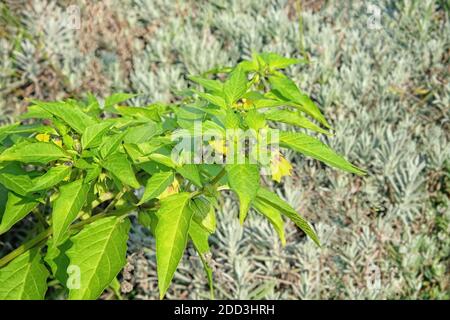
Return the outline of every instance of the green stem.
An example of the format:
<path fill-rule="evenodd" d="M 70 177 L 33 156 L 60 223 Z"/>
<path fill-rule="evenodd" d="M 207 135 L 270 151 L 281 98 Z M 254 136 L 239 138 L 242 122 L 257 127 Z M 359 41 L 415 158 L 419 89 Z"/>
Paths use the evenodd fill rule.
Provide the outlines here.
<path fill-rule="evenodd" d="M 41 229 L 47 229 L 49 226 L 46 221 L 43 215 L 37 210 L 36 209 L 33 213 L 36 217 L 41 225 L 42 225 Z"/>
<path fill-rule="evenodd" d="M 22 254 L 23 253 L 36 246 L 37 246 L 46 239 L 52 234 L 52 229 L 51 227 L 40 233 L 34 238 L 22 245 L 17 248 L 16 249 L 0 259 L 0 268 L 7 264 L 15 258 Z"/>
<path fill-rule="evenodd" d="M 212 185 L 214 185 L 218 183 L 226 173 L 226 172 L 225 168 L 222 168 L 222 169 L 218 174 L 210 183 Z"/>
<path fill-rule="evenodd" d="M 299 28 L 299 47 L 301 55 L 307 60 L 309 60 L 305 50 L 304 41 L 304 32 L 303 23 L 302 8 L 302 4 L 301 0 L 296 0 L 298 18 Z"/>

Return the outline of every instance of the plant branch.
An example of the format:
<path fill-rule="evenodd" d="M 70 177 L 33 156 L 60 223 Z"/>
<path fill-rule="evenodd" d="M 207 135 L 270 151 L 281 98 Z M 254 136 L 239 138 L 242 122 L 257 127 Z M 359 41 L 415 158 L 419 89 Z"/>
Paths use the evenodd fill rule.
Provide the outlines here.
<path fill-rule="evenodd" d="M 40 233 L 35 237 L 27 242 L 23 244 L 11 252 L 0 259 L 0 268 L 4 266 L 18 256 L 34 247 L 38 246 L 44 243 L 45 240 L 52 235 L 53 232 L 52 227 L 50 227 L 44 231 Z M 129 206 L 115 211 L 110 214 L 107 212 L 103 212 L 78 223 L 72 225 L 69 229 L 71 231 L 75 231 L 81 229 L 84 225 L 89 224 L 106 216 L 120 216 L 125 215 L 136 209 L 134 206 Z"/>
<path fill-rule="evenodd" d="M 210 184 L 213 185 L 217 184 L 222 178 L 226 173 L 226 172 L 225 168 L 222 168 L 222 169 L 213 180 L 211 180 Z"/>

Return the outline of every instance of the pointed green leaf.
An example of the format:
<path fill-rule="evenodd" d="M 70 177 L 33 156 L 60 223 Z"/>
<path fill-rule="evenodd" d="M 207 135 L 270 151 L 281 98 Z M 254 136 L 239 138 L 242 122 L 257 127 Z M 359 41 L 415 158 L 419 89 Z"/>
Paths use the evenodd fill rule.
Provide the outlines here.
<path fill-rule="evenodd" d="M 140 188 L 140 184 L 137 180 L 134 172 L 130 162 L 127 155 L 121 153 L 117 153 L 108 157 L 102 164 L 103 167 L 120 180 L 123 184 L 130 186 L 135 189 Z"/>
<path fill-rule="evenodd" d="M 210 91 L 213 91 L 221 93 L 223 90 L 223 83 L 217 80 L 213 80 L 197 76 L 189 76 L 188 78 L 192 81 L 197 83 L 204 87 L 206 89 Z"/>
<path fill-rule="evenodd" d="M 261 214 L 265 216 L 270 222 L 273 226 L 279 237 L 283 246 L 287 245 L 286 244 L 284 228 L 284 223 L 280 213 L 277 209 L 264 202 L 257 197 L 253 203 L 253 207 Z"/>
<path fill-rule="evenodd" d="M 153 153 L 148 156 L 149 159 L 161 164 L 170 168 L 175 169 L 177 168 L 177 164 L 173 161 L 171 157 L 161 154 L 157 153 Z"/>
<path fill-rule="evenodd" d="M 159 114 L 159 110 L 160 108 L 156 105 L 151 105 L 145 108 L 143 107 L 117 106 L 115 107 L 115 111 L 123 116 L 126 116 L 138 118 L 143 118 L 151 120 L 158 122 L 161 121 L 160 115 Z"/>
<path fill-rule="evenodd" d="M 193 164 L 185 164 L 175 170 L 180 174 L 186 179 L 190 181 L 195 185 L 198 187 L 202 187 L 202 184 L 199 171 L 197 165 Z"/>
<path fill-rule="evenodd" d="M 199 253 L 204 254 L 210 252 L 210 248 L 209 246 L 208 239 L 210 234 L 200 226 L 197 222 L 193 221 L 192 220 L 189 229 L 189 235 L 193 242 Z M 195 210 L 194 207 L 193 210 Z"/>
<path fill-rule="evenodd" d="M 301 216 L 287 203 L 275 194 L 264 188 L 259 188 L 257 195 L 257 199 L 267 204 L 280 211 L 280 212 L 291 220 L 304 232 L 319 246 L 320 246 L 319 240 L 315 232 L 306 220 Z"/>
<path fill-rule="evenodd" d="M 259 55 L 266 64 L 272 69 L 283 69 L 293 64 L 306 63 L 307 61 L 303 59 L 287 58 L 279 55 L 275 53 L 263 53 Z"/>
<path fill-rule="evenodd" d="M 214 95 L 212 94 L 199 92 L 194 90 L 194 92 L 204 99 L 211 103 L 220 107 L 224 109 L 225 107 L 226 109 L 227 105 L 225 99 L 220 96 Z"/>
<path fill-rule="evenodd" d="M 57 246 L 61 243 L 65 236 L 69 227 L 76 219 L 79 213 L 86 202 L 87 197 L 90 187 L 91 186 L 80 179 L 62 186 L 60 188 L 60 193 L 53 205 L 52 217 L 53 227 L 53 244 Z"/>
<path fill-rule="evenodd" d="M 360 175 L 364 175 L 365 172 L 350 163 L 335 152 L 329 147 L 317 139 L 302 133 L 294 132 L 280 132 L 279 139 L 280 137 L 280 146 L 288 148 L 321 161 L 331 166 Z"/>
<path fill-rule="evenodd" d="M 302 93 L 294 82 L 290 79 L 286 77 L 274 76 L 268 78 L 275 94 L 281 98 L 295 103 L 294 106 L 300 106 L 300 110 L 301 110 L 308 114 L 312 117 L 317 120 L 323 125 L 328 128 L 330 128 L 330 126 L 323 115 L 319 109 L 311 99 L 306 95 Z"/>
<path fill-rule="evenodd" d="M 115 105 L 130 99 L 136 96 L 135 94 L 123 93 L 116 93 L 106 98 L 104 104 L 105 108 L 107 108 Z"/>
<path fill-rule="evenodd" d="M 112 125 L 108 122 L 101 122 L 103 123 L 93 125 L 88 127 L 85 129 L 81 139 L 81 143 L 84 150 L 85 149 L 92 147 L 96 147 L 100 145 L 102 141 L 104 134 L 108 131 L 111 126 Z"/>
<path fill-rule="evenodd" d="M 37 105 L 32 105 L 27 107 L 27 112 L 19 116 L 20 119 L 50 119 L 52 116 L 52 114 L 46 111 L 41 107 Z"/>
<path fill-rule="evenodd" d="M 70 264 L 70 261 L 66 253 L 68 249 L 72 246 L 72 242 L 70 240 L 66 240 L 68 237 L 62 243 L 61 245 L 57 247 L 53 243 L 53 239 L 49 239 L 47 243 L 47 250 L 46 254 L 44 258 L 45 262 L 49 265 L 52 273 L 55 278 L 59 281 L 61 285 L 66 286 L 68 278 L 67 270 Z"/>
<path fill-rule="evenodd" d="M 71 238 L 72 246 L 66 253 L 70 260 L 70 265 L 79 268 L 80 280 L 79 288 L 70 288 L 69 295 L 69 299 L 74 300 L 90 300 L 97 299 L 126 264 L 126 258 L 128 234 L 130 227 L 130 223 L 128 218 L 114 217 L 113 216 L 100 219 L 88 225 L 80 232 Z"/>
<path fill-rule="evenodd" d="M 169 171 L 170 172 L 162 172 L 156 173 L 150 177 L 146 184 L 145 191 L 138 205 L 140 205 L 152 199 L 156 198 L 163 193 L 166 188 L 171 185 L 174 179 L 173 172 Z"/>
<path fill-rule="evenodd" d="M 43 300 L 47 289 L 47 280 L 49 273 L 41 261 L 41 257 L 37 249 L 32 249 L 20 255 L 0 270 L 0 300 Z"/>
<path fill-rule="evenodd" d="M 266 119 L 265 114 L 260 113 L 254 109 L 248 111 L 246 116 L 245 121 L 249 128 L 254 130 L 257 131 L 265 127 L 266 127 Z"/>
<path fill-rule="evenodd" d="M 5 161 L 17 161 L 27 163 L 33 163 L 46 164 L 49 162 L 61 159 L 68 159 L 69 157 L 67 153 L 61 148 L 55 144 L 50 142 L 38 142 L 34 143 L 22 143 L 16 146 L 16 145 L 4 151 L 0 156 L 0 162 Z"/>
<path fill-rule="evenodd" d="M 241 224 L 243 224 L 248 212 L 251 203 L 256 196 L 260 183 L 259 169 L 257 165 L 249 164 L 235 164 L 233 165 L 227 165 L 226 168 L 230 187 L 238 196 L 240 203 L 240 210 L 239 215 Z"/>
<path fill-rule="evenodd" d="M 191 207 L 194 213 L 193 220 L 211 234 L 215 232 L 216 228 L 216 221 L 215 210 L 212 204 L 208 200 L 201 198 L 196 198 L 191 201 Z"/>
<path fill-rule="evenodd" d="M 41 176 L 37 177 L 32 180 L 32 186 L 29 191 L 34 192 L 48 189 L 56 185 L 68 177 L 72 169 L 70 166 L 62 165 L 61 166 L 53 167 L 46 172 L 46 173 Z"/>
<path fill-rule="evenodd" d="M 193 212 L 187 204 L 190 198 L 190 194 L 185 192 L 183 193 L 175 194 L 161 200 L 161 206 L 157 213 L 157 217 L 158 221 L 155 229 L 156 247 L 157 268 L 160 297 L 162 299 L 169 287 L 177 267 L 181 259 L 187 243 L 189 229 Z"/>
<path fill-rule="evenodd" d="M 102 158 L 106 159 L 110 154 L 116 152 L 119 147 L 122 143 L 125 135 L 126 135 L 127 131 L 125 131 L 120 133 L 110 136 L 104 138 L 100 146 L 100 153 L 102 157 Z"/>
<path fill-rule="evenodd" d="M 38 204 L 37 199 L 22 197 L 12 192 L 8 192 L 8 199 L 5 208 L 5 212 L 1 218 L 0 229 L 0 235 L 6 232 L 16 223 L 21 220 L 31 212 Z"/>
<path fill-rule="evenodd" d="M 247 90 L 247 77 L 246 73 L 242 67 L 238 65 L 230 74 L 228 79 L 224 84 L 224 92 L 226 97 L 229 104 L 233 104 L 243 96 Z"/>
<path fill-rule="evenodd" d="M 124 142 L 127 143 L 137 144 L 145 142 L 150 140 L 154 136 L 162 132 L 161 126 L 154 122 L 149 120 L 143 125 L 129 128 L 126 135 L 124 137 Z"/>
<path fill-rule="evenodd" d="M 23 196 L 27 195 L 30 191 L 31 185 L 32 185 L 32 181 L 28 174 L 16 163 L 11 163 L 6 166 L 0 170 L 0 183 L 4 186 L 9 190 L 13 191 L 18 194 Z"/>
<path fill-rule="evenodd" d="M 273 120 L 271 121 L 281 122 L 297 126 L 328 135 L 332 134 L 328 131 L 321 128 L 309 120 L 304 116 L 297 112 L 293 112 L 286 110 L 270 110 L 264 114 L 267 120 Z"/>
<path fill-rule="evenodd" d="M 96 121 L 78 108 L 68 103 L 60 102 L 39 102 L 39 106 L 56 117 L 62 120 L 66 123 L 73 129 L 80 134 L 83 134 L 84 130 L 89 126 L 95 125 Z"/>
<path fill-rule="evenodd" d="M 223 120 L 223 124 L 226 129 L 236 129 L 240 128 L 241 121 L 241 117 L 233 110 L 231 109 L 227 109 L 226 112 L 225 116 Z M 216 132 L 219 133 L 221 132 Z"/>
<path fill-rule="evenodd" d="M 205 256 L 205 255 L 210 253 L 210 249 L 208 241 L 209 233 L 206 231 L 198 224 L 194 221 L 192 221 L 189 230 L 189 235 L 200 258 L 205 271 L 207 276 L 208 282 L 210 289 L 211 298 L 214 299 L 213 273 L 212 269 L 209 265 Z"/>

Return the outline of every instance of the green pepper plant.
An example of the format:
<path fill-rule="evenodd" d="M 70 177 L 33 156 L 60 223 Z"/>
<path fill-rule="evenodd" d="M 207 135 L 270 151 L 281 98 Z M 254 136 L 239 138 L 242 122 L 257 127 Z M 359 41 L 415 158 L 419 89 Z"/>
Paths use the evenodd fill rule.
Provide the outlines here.
<path fill-rule="evenodd" d="M 319 240 L 314 230 L 306 220 L 267 186 L 267 177 L 279 182 L 294 169 L 281 150 L 290 149 L 334 167 L 362 176 L 365 172 L 353 165 L 317 138 L 303 132 L 309 131 L 330 136 L 331 127 L 315 103 L 279 70 L 302 61 L 269 53 L 262 53 L 231 68 L 217 69 L 199 76 L 191 76 L 192 86 L 181 92 L 179 102 L 171 104 L 156 103 L 143 107 L 124 106 L 123 102 L 134 97 L 130 94 L 116 93 L 101 102 L 92 95 L 81 101 L 71 100 L 51 102 L 33 101 L 19 122 L 0 128 L 0 234 L 16 234 L 19 221 L 26 219 L 28 231 L 21 245 L 0 258 L 0 299 L 42 299 L 49 296 L 49 287 L 58 287 L 68 299 L 97 299 L 107 288 L 116 286 L 118 275 L 126 263 L 127 243 L 132 219 L 149 229 L 155 239 L 158 282 L 161 299 L 165 296 L 188 243 L 192 244 L 201 259 L 213 295 L 213 273 L 207 257 L 210 251 L 208 237 L 216 231 L 216 212 L 224 195 L 234 193 L 239 201 L 239 220 L 243 225 L 250 209 L 267 218 L 279 236 L 281 243 L 285 245 L 284 218 L 290 219 L 319 246 Z M 278 130 L 280 122 L 290 125 L 291 130 Z"/>

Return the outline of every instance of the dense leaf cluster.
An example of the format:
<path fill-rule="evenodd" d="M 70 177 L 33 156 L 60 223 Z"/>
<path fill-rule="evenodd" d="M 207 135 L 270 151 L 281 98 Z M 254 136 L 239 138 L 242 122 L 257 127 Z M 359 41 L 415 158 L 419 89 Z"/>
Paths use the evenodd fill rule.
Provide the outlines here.
<path fill-rule="evenodd" d="M 190 79 L 201 86 L 200 90 L 188 89 L 182 93 L 182 102 L 175 104 L 154 104 L 144 107 L 125 107 L 120 104 L 134 96 L 127 94 L 114 94 L 101 103 L 91 95 L 84 101 L 41 102 L 35 100 L 19 123 L 0 128 L 0 195 L 0 234 L 14 231 L 13 226 L 32 212 L 36 218 L 37 235 L 0 260 L 0 299 L 42 299 L 46 295 L 49 279 L 54 279 L 65 288 L 70 299 L 96 299 L 113 283 L 126 262 L 127 240 L 130 227 L 129 215 L 137 215 L 139 222 L 150 230 L 156 239 L 157 269 L 161 299 L 168 289 L 188 241 L 192 242 L 203 263 L 213 293 L 212 271 L 205 256 L 210 251 L 208 237 L 216 231 L 216 212 L 223 191 L 232 190 L 240 200 L 240 220 L 243 224 L 250 208 L 267 217 L 285 244 L 283 217 L 290 219 L 315 242 L 319 241 L 313 229 L 291 206 L 261 184 L 261 170 L 265 167 L 277 182 L 293 168 L 278 150 L 269 154 L 269 163 L 251 161 L 253 151 L 243 152 L 244 162 L 229 161 L 209 163 L 187 161 L 182 157 L 174 159 L 173 154 L 179 140 L 196 136 L 195 123 L 201 123 L 202 127 L 223 135 L 223 138 L 202 142 L 222 158 L 228 160 L 236 140 L 228 141 L 224 135 L 227 130 L 246 130 L 274 132 L 274 124 L 280 122 L 328 135 L 330 126 L 314 102 L 279 70 L 302 61 L 267 53 L 255 54 L 252 60 L 240 62 L 235 68 L 216 70 Z M 364 173 L 317 139 L 303 132 L 277 132 L 279 147 L 291 149 L 335 167 L 357 174 Z M 187 152 L 198 156 L 194 149 Z M 260 142 L 256 135 L 256 146 Z"/>

